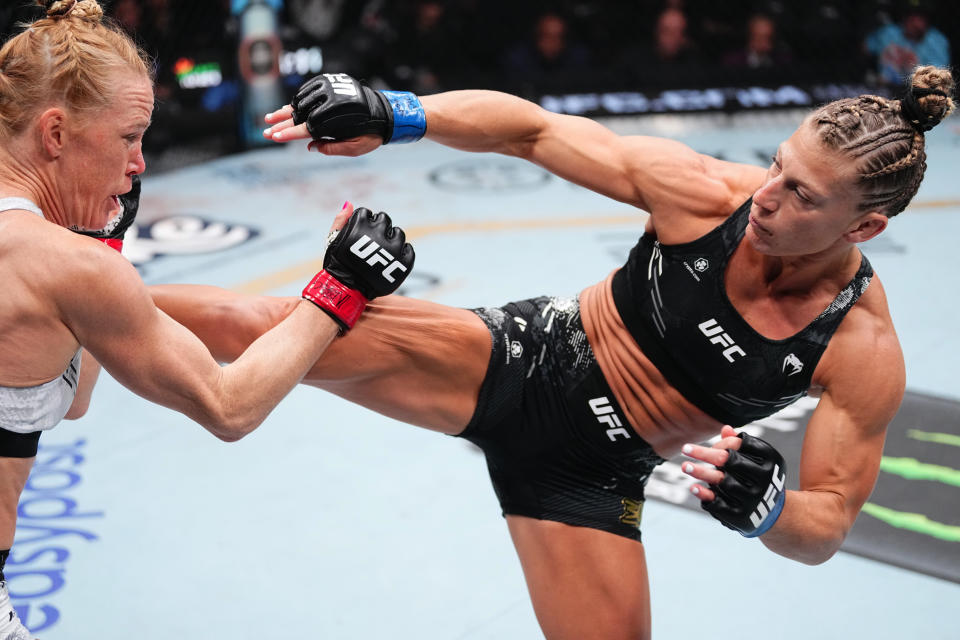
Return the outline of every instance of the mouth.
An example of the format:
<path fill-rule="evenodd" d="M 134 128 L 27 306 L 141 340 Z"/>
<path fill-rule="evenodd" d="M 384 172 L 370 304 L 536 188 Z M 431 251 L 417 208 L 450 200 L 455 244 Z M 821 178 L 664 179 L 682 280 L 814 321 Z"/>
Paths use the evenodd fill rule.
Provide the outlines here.
<path fill-rule="evenodd" d="M 110 218 L 114 217 L 122 211 L 122 206 L 119 199 L 119 195 L 112 195 L 107 199 L 110 204 Z"/>
<path fill-rule="evenodd" d="M 753 215 L 749 215 L 749 224 L 754 227 L 755 230 L 764 234 L 768 236 L 772 236 L 772 232 L 767 229 L 758 223 L 756 219 Z"/>

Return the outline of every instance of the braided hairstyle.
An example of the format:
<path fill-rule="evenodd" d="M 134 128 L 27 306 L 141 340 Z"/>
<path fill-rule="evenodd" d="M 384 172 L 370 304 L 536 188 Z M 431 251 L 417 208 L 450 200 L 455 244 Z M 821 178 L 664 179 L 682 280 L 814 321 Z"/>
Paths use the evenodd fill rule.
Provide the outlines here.
<path fill-rule="evenodd" d="M 115 23 L 105 18 L 98 0 L 37 0 L 37 4 L 46 9 L 46 16 L 30 24 L 27 29 L 7 41 L 0 49 L 0 140 L 9 139 L 26 129 L 32 118 L 48 107 L 61 106 L 76 112 L 93 112 L 106 108 L 113 98 L 117 72 L 134 73 L 150 80 L 152 65 L 148 57 Z"/>
<path fill-rule="evenodd" d="M 862 197 L 858 207 L 861 212 L 875 210 L 891 217 L 903 211 L 917 192 L 926 170 L 925 133 L 953 111 L 954 103 L 951 97 L 954 83 L 950 70 L 923 65 L 914 70 L 908 90 L 902 99 L 894 100 L 868 95 L 834 101 L 814 111 L 807 119 L 815 127 L 821 141 L 828 148 L 845 153 L 853 163 Z"/>

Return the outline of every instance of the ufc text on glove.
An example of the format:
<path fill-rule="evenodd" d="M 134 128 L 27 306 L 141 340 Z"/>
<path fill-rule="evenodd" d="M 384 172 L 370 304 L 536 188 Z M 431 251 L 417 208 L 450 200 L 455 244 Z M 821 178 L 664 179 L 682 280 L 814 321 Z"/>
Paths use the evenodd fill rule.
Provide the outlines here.
<path fill-rule="evenodd" d="M 324 268 L 305 288 L 302 295 L 330 315 L 338 324 L 343 332 L 353 327 L 369 300 L 395 292 L 412 269 L 415 259 L 413 247 L 405 241 L 405 233 L 401 228 L 393 226 L 389 216 L 382 212 L 375 214 L 365 208 L 358 208 L 351 215 L 343 227 L 330 242 L 324 257 Z"/>
<path fill-rule="evenodd" d="M 746 434 L 739 433 L 742 443 L 739 450 L 729 450 L 727 462 L 719 468 L 725 475 L 718 485 L 709 485 L 715 495 L 714 501 L 701 503 L 702 507 L 726 526 L 739 532 L 746 537 L 757 537 L 768 531 L 776 521 L 782 510 L 785 498 L 786 465 L 782 456 L 775 448 L 763 439 Z"/>
<path fill-rule="evenodd" d="M 410 92 L 382 91 L 374 90 L 346 74 L 321 74 L 305 82 L 291 101 L 294 110 L 293 119 L 296 124 L 306 123 L 308 131 L 314 140 L 345 140 L 368 134 L 381 136 L 384 144 L 414 142 L 422 138 L 426 130 L 425 112 L 417 96 Z"/>

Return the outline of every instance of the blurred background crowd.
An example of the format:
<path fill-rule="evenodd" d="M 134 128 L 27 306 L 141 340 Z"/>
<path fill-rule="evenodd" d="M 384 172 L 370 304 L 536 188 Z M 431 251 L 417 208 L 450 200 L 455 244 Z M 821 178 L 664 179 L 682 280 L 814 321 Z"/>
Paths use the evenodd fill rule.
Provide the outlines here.
<path fill-rule="evenodd" d="M 663 91 L 718 87 L 848 84 L 867 85 L 878 92 L 897 91 L 904 75 L 917 64 L 951 65 L 960 28 L 960 7 L 945 0 L 761 0 L 649 0 L 640 2 L 469 0 L 101 0 L 111 16 L 138 39 L 156 61 L 158 108 L 147 144 L 149 151 L 202 140 L 222 153 L 256 144 L 253 123 L 270 100 L 286 101 L 302 80 L 322 71 L 346 72 L 379 87 L 427 93 L 459 88 L 497 88 L 538 101 L 544 95 L 584 92 Z M 37 15 L 31 0 L 4 0 L 0 12 L 0 29 L 6 37 Z"/>

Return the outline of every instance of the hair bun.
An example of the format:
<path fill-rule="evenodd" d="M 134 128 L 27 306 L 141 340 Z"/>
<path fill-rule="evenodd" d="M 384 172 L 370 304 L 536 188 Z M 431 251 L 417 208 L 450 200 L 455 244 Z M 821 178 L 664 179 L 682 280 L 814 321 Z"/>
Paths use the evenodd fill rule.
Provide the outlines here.
<path fill-rule="evenodd" d="M 926 66 L 915 69 L 905 96 L 901 101 L 901 113 L 919 133 L 928 131 L 938 124 L 954 110 L 954 102 L 951 96 L 954 88 L 954 82 L 950 71 L 932 66 Z"/>
<path fill-rule="evenodd" d="M 45 9 L 48 18 L 53 20 L 71 18 L 75 18 L 98 22 L 101 20 L 104 14 L 102 8 L 97 0 L 37 0 L 37 4 Z"/>

